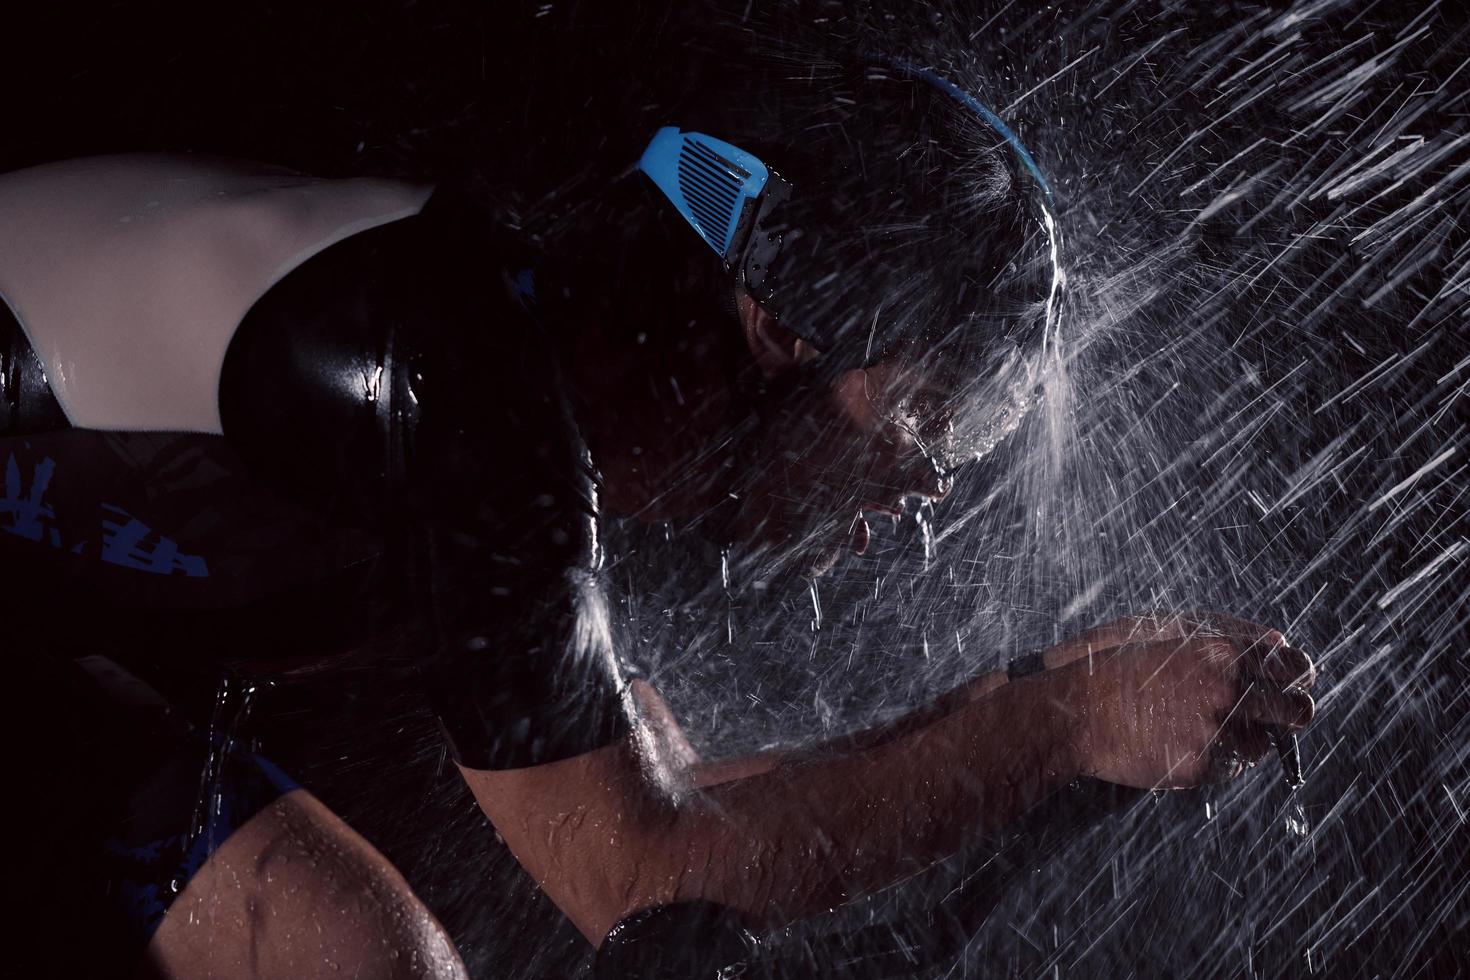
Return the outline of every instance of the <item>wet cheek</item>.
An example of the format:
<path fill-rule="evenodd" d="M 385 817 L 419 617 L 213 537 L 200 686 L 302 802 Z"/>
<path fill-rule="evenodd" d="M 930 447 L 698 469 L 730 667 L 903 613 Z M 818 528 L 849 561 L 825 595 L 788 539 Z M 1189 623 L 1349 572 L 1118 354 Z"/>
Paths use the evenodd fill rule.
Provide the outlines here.
<path fill-rule="evenodd" d="M 869 394 L 869 382 L 864 371 L 852 371 L 840 378 L 833 384 L 826 406 L 834 419 L 840 419 L 848 427 L 858 432 L 872 433 L 881 427 L 882 421 Z"/>
<path fill-rule="evenodd" d="M 807 475 L 807 480 L 836 488 L 865 479 L 874 472 L 885 467 L 881 452 L 875 452 L 872 439 L 847 430 L 829 430 L 814 438 L 798 451 L 797 466 Z"/>

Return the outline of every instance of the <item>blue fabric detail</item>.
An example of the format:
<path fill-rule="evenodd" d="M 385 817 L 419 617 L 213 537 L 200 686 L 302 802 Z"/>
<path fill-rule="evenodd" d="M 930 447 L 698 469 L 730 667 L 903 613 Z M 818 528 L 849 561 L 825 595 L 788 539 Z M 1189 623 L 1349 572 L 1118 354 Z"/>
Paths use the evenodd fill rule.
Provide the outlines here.
<path fill-rule="evenodd" d="M 253 754 L 248 758 L 250 762 L 268 786 L 275 790 L 272 799 L 297 789 L 301 788 L 300 784 L 273 763 L 261 756 Z"/>
<path fill-rule="evenodd" d="M 12 451 L 6 457 L 0 489 L 0 531 L 75 554 L 82 554 L 90 543 L 89 539 L 64 542 L 53 505 L 45 499 L 56 470 L 56 462 L 48 456 L 31 462 Z M 209 571 L 204 557 L 183 552 L 176 541 L 159 533 L 121 508 L 104 502 L 100 509 L 120 519 L 101 518 L 101 560 L 118 566 L 165 576 L 178 573 L 190 577 L 208 577 Z M 29 462 L 29 477 L 23 465 Z"/>
<path fill-rule="evenodd" d="M 518 270 L 511 281 L 512 291 L 523 307 L 527 309 L 534 307 L 536 300 L 535 271 L 529 267 Z"/>

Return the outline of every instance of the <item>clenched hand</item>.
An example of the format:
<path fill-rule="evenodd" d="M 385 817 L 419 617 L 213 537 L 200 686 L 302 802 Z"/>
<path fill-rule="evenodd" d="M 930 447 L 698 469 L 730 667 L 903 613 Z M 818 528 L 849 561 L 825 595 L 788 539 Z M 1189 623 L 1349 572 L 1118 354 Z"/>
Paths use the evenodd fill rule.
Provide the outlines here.
<path fill-rule="evenodd" d="M 1316 679 L 1311 659 L 1275 630 L 1223 615 L 1128 618 L 1094 630 L 1047 652 L 1044 660 L 1051 670 L 1022 682 L 1047 685 L 1047 697 L 1067 718 L 1065 730 L 1081 774 L 1137 788 L 1181 788 L 1235 775 L 1270 751 L 1272 731 L 1293 732 L 1308 724 L 1315 708 L 1309 692 Z"/>

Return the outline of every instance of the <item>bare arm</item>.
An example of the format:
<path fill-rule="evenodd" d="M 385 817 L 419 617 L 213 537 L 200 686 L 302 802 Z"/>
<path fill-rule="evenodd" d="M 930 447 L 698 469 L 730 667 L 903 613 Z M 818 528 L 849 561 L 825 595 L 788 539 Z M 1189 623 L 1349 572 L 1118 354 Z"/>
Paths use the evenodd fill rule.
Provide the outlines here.
<path fill-rule="evenodd" d="M 552 765 L 505 771 L 462 770 L 477 799 L 519 860 L 591 942 L 598 943 L 617 919 L 638 908 L 698 898 L 725 904 L 763 925 L 777 925 L 833 906 L 916 872 L 955 850 L 971 834 L 1002 826 L 1043 795 L 1075 777 L 1077 764 L 1066 756 L 1067 739 L 1048 725 L 1017 726 L 1013 719 L 1022 716 L 1064 724 L 1064 716 L 1046 705 L 1045 687 L 1020 682 L 868 748 L 821 750 L 751 763 L 752 774 L 724 781 L 679 799 L 660 789 L 661 774 L 648 772 L 648 755 L 634 739 Z"/>
<path fill-rule="evenodd" d="M 891 723 L 822 743 L 794 750 L 779 749 L 709 762 L 702 761 L 679 732 L 671 712 L 654 689 L 641 682 L 634 682 L 634 693 L 644 718 L 661 733 L 659 737 L 679 758 L 688 760 L 691 781 L 695 787 L 704 788 L 767 772 L 784 763 L 812 760 L 845 752 L 860 751 L 923 728 L 958 709 L 999 689 L 1008 679 L 1006 671 L 992 671 L 951 690 L 928 706 L 909 713 Z"/>
<path fill-rule="evenodd" d="M 919 729 L 1001 688 L 1009 679 L 1007 670 L 992 670 L 949 691 L 929 705 L 912 712 L 890 724 L 843 737 L 820 746 L 796 750 L 774 750 L 741 757 L 703 762 L 684 738 L 668 706 L 650 685 L 635 680 L 632 691 L 643 715 L 669 753 L 691 768 L 693 784 L 702 788 L 769 771 L 784 762 L 842 751 L 857 751 Z M 1041 669 L 1051 670 L 1128 643 L 1179 639 L 1198 627 L 1190 620 L 1175 613 L 1155 616 L 1127 617 L 1089 630 L 1041 652 Z"/>
<path fill-rule="evenodd" d="M 1202 636 L 1191 627 L 1154 621 L 1154 626 L 1121 630 L 1115 623 L 1048 652 L 1046 673 L 1014 682 L 988 674 L 890 727 L 795 753 L 774 753 L 703 768 L 663 720 L 614 745 L 560 762 L 517 770 L 461 770 L 479 802 L 524 867 L 594 945 L 622 916 L 642 908 L 700 898 L 736 909 L 753 925 L 776 926 L 895 882 L 954 852 L 973 835 L 1005 828 L 1032 804 L 1081 774 L 1138 787 L 1195 785 L 1212 775 L 1211 746 L 1227 741 L 1243 760 L 1266 752 L 1263 725 L 1298 728 L 1311 718 L 1312 702 L 1303 689 L 1271 693 L 1249 682 L 1249 676 L 1268 676 L 1279 685 L 1311 686 L 1310 663 L 1300 651 L 1274 659 L 1248 639 Z M 1279 634 L 1262 630 L 1271 650 L 1281 643 Z"/>

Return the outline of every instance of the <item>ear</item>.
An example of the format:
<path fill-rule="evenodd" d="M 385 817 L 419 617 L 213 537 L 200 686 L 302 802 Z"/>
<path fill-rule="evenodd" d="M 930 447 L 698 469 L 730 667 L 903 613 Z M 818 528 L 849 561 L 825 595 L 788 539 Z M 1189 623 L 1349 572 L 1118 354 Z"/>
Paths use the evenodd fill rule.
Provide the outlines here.
<path fill-rule="evenodd" d="M 811 344 L 778 324 L 744 289 L 739 288 L 736 297 L 737 313 L 748 347 L 766 378 L 776 377 L 815 358 L 820 353 Z"/>

